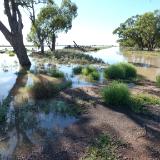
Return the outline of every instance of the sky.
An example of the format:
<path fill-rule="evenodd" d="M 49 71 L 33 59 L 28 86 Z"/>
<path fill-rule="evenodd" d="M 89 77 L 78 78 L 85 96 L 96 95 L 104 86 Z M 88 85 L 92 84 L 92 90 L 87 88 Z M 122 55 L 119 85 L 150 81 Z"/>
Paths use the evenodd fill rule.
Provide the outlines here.
<path fill-rule="evenodd" d="M 120 23 L 124 22 L 126 19 L 130 17 L 138 14 L 142 14 L 146 12 L 153 11 L 157 9 L 160 9 L 160 1 L 158 0 L 72 0 L 72 2 L 75 2 L 78 7 L 78 15 L 74 21 L 73 19 L 72 28 L 67 34 L 63 33 L 59 34 L 57 40 L 57 44 L 62 45 L 73 44 L 73 41 L 76 41 L 77 44 L 84 45 L 115 45 L 118 37 L 117 36 L 112 34 L 113 30 L 118 27 Z M 28 43 L 26 39 L 28 33 L 30 29 L 30 21 L 27 14 L 23 12 L 22 17 L 23 15 L 24 30 L 23 28 L 24 39 L 24 43 L 27 44 Z M 5 15 L 4 17 L 3 4 L 3 0 L 0 0 L 0 19 L 3 23 L 7 24 L 7 19 Z M 0 34 L 0 45 L 8 44 L 8 43 L 5 39 L 1 33 Z M 54 0 L 59 3 L 62 1 L 60 0 Z"/>

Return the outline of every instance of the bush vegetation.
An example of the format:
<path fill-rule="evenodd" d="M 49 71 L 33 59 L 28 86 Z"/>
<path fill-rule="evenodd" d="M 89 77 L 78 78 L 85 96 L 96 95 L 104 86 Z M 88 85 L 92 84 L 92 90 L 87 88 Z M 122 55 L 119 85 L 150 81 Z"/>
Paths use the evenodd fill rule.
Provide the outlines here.
<path fill-rule="evenodd" d="M 127 106 L 129 103 L 130 97 L 130 93 L 128 88 L 127 85 L 123 84 L 125 83 L 120 83 L 115 81 L 113 82 L 108 86 L 107 86 L 104 88 L 103 88 L 102 92 L 102 96 L 106 104 L 114 106 Z"/>
<path fill-rule="evenodd" d="M 106 69 L 105 68 L 104 74 L 105 78 L 110 79 L 129 79 L 136 78 L 137 76 L 137 72 L 135 68 L 132 64 L 126 63 L 117 63 L 119 64 L 115 64 L 110 66 Z"/>
<path fill-rule="evenodd" d="M 73 73 L 76 75 L 78 75 L 82 73 L 83 66 L 82 68 L 82 66 L 78 66 L 73 68 Z"/>
<path fill-rule="evenodd" d="M 88 67 L 84 67 L 82 70 L 82 75 L 86 76 L 90 81 L 92 81 L 97 80 L 95 81 L 99 80 L 100 76 L 100 75 L 95 67 L 91 66 L 86 66 Z"/>
<path fill-rule="evenodd" d="M 110 84 L 110 85 L 103 88 L 102 92 L 102 96 L 105 103 L 112 106 L 122 107 L 126 107 L 126 108 L 131 110 L 136 113 L 144 113 L 144 114 L 148 113 L 147 106 L 148 105 L 160 105 L 160 98 L 159 98 L 155 96 L 144 94 L 135 95 L 131 94 L 127 86 L 123 83 L 117 82 L 115 81 Z"/>
<path fill-rule="evenodd" d="M 72 83 L 71 81 L 66 81 L 66 82 L 59 84 L 55 84 L 51 82 L 44 82 L 46 83 L 41 82 L 37 82 L 35 83 L 29 88 L 32 94 L 35 99 L 44 99 L 51 98 L 62 90 L 67 88 L 71 87 Z"/>
<path fill-rule="evenodd" d="M 57 78 L 64 78 L 64 73 L 54 68 L 55 69 L 48 69 L 48 71 L 46 72 L 48 72 L 50 76 Z"/>
<path fill-rule="evenodd" d="M 85 67 L 80 66 L 73 68 L 73 73 L 76 74 L 80 74 L 84 76 L 89 80 L 91 81 L 95 81 L 99 80 L 100 76 L 100 75 L 96 68 L 90 65 Z"/>

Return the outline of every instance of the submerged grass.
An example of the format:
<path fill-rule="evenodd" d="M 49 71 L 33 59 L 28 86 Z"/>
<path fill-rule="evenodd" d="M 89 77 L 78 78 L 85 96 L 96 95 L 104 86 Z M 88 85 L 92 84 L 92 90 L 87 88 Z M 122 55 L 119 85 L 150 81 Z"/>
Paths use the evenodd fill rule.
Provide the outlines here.
<path fill-rule="evenodd" d="M 100 75 L 97 69 L 91 65 L 84 67 L 80 66 L 73 68 L 73 73 L 77 75 L 81 75 L 80 74 L 84 76 L 86 76 L 84 77 L 90 81 L 98 81 L 100 77 Z"/>
<path fill-rule="evenodd" d="M 56 62 L 62 64 L 72 64 L 70 63 L 75 64 L 104 64 L 103 60 L 102 59 L 94 58 L 93 57 L 82 52 L 78 51 L 74 49 L 59 49 L 61 50 L 57 50 L 54 52 L 48 52 L 43 55 L 41 55 L 33 53 L 32 54 L 31 56 L 37 57 L 36 56 L 45 58 L 50 60 L 51 61 Z"/>

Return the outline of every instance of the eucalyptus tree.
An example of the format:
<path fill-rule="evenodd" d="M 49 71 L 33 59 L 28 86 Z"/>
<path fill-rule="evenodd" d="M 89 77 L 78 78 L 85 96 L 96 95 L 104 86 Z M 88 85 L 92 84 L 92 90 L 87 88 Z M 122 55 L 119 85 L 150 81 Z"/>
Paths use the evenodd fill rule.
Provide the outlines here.
<path fill-rule="evenodd" d="M 146 14 L 134 16 L 128 19 L 123 23 L 116 29 L 114 30 L 113 34 L 118 34 L 119 38 L 120 45 L 125 46 L 133 47 L 137 46 L 138 48 L 142 50 L 146 48 L 149 50 L 152 50 L 157 47 L 160 46 L 160 11 L 157 10 L 157 11 L 145 13 Z"/>
<path fill-rule="evenodd" d="M 31 65 L 31 63 L 27 55 L 26 49 L 24 45 L 23 38 L 22 30 L 23 28 L 22 16 L 20 11 L 20 7 L 22 7 L 26 6 L 27 2 L 22 0 L 4 0 L 4 12 L 7 17 L 8 21 L 9 27 L 8 29 L 6 24 L 4 24 L 0 19 L 0 30 L 3 34 L 7 40 L 11 45 L 15 51 L 18 58 L 19 62 L 22 67 L 27 67 Z"/>
<path fill-rule="evenodd" d="M 60 6 L 60 7 L 56 4 L 55 4 L 53 0 L 49 0 L 46 6 L 41 9 L 35 21 L 35 26 L 33 25 L 32 24 L 31 31 L 28 36 L 28 40 L 34 43 L 35 45 L 40 47 L 43 54 L 44 50 L 44 46 L 43 48 L 45 42 L 51 50 L 52 51 L 56 50 L 55 49 L 56 37 L 57 37 L 59 32 L 63 32 L 63 31 L 67 32 L 72 27 L 72 23 L 73 19 L 77 16 L 77 6 L 69 0 L 63 0 Z M 43 41 L 38 41 L 36 40 L 40 39 Z M 37 34 L 38 29 L 40 34 Z"/>
<path fill-rule="evenodd" d="M 24 8 L 28 10 L 30 14 L 30 17 L 32 21 L 32 25 L 34 23 L 35 19 L 35 14 L 34 5 L 38 4 L 39 3 L 46 3 L 47 0 L 37 0 L 39 1 L 33 0 L 3 0 L 4 9 L 4 13 L 6 16 L 8 20 L 8 25 L 3 23 L 0 19 L 0 30 L 10 44 L 13 48 L 18 58 L 19 62 L 21 66 L 26 68 L 30 67 L 31 63 L 27 55 L 27 53 L 26 49 L 24 45 L 23 38 L 23 34 L 22 32 L 23 28 L 23 24 L 21 10 L 20 8 Z"/>

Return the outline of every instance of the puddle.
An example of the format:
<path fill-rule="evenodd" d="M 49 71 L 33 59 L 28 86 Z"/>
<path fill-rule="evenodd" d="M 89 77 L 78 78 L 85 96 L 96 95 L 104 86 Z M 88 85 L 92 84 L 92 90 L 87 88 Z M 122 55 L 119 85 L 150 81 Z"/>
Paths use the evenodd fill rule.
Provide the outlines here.
<path fill-rule="evenodd" d="M 13 156 L 19 153 L 23 150 L 31 151 L 33 145 L 42 145 L 48 140 L 52 140 L 63 133 L 64 129 L 77 121 L 78 119 L 75 113 L 63 102 L 58 101 L 53 103 L 46 101 L 45 103 L 38 106 L 38 104 L 29 106 L 22 107 L 16 108 L 11 102 L 10 108 L 8 112 L 6 124 L 0 127 L 0 151 L 1 159 L 13 158 Z M 136 65 L 139 74 L 140 74 L 151 80 L 155 80 L 156 75 L 160 73 L 160 57 L 156 57 L 152 56 L 148 57 L 141 55 L 132 55 L 126 56 L 122 54 L 118 47 L 112 47 L 114 48 L 105 49 L 95 52 L 85 53 L 94 56 L 92 57 L 101 58 L 106 64 L 112 64 L 120 62 L 130 62 Z M 16 56 L 10 57 L 6 54 L 0 54 L 0 101 L 5 98 L 12 90 L 16 90 L 21 87 L 33 85 L 33 80 L 31 75 L 27 73 L 24 77 L 21 75 L 17 74 L 19 70 L 18 62 Z M 66 79 L 71 80 L 73 88 L 85 86 L 91 86 L 96 85 L 96 83 L 92 83 L 85 80 L 78 76 L 73 76 L 72 70 L 76 65 L 56 65 L 56 66 L 60 71 L 64 72 Z M 43 70 L 49 67 L 54 67 L 55 65 L 54 63 L 53 66 L 50 62 L 46 63 L 42 58 L 36 61 L 31 58 L 32 63 L 31 70 L 37 73 L 39 69 Z M 100 79 L 98 83 L 103 83 L 102 69 L 96 66 L 101 74 Z M 129 84 L 129 87 L 133 87 L 133 84 Z M 46 102 L 50 104 L 46 105 Z M 24 94 L 20 92 L 19 94 Z M 38 66 L 38 68 L 35 67 Z"/>
<path fill-rule="evenodd" d="M 1 130 L 0 139 L 0 154 L 2 159 L 13 158 L 13 154 L 14 155 L 21 153 L 21 149 L 25 146 L 29 147 L 27 148 L 33 148 L 31 147 L 37 145 L 44 146 L 46 141 L 50 140 L 55 141 L 53 140 L 62 134 L 63 134 L 64 128 L 65 128 L 76 122 L 79 119 L 74 115 L 77 114 L 72 111 L 71 110 L 69 105 L 61 101 L 45 101 L 45 103 L 43 102 L 38 103 L 34 104 L 19 106 L 13 109 L 13 107 L 11 104 L 10 112 L 7 123 L 5 126 L 5 129 L 3 129 L 4 134 L 3 135 Z"/>

